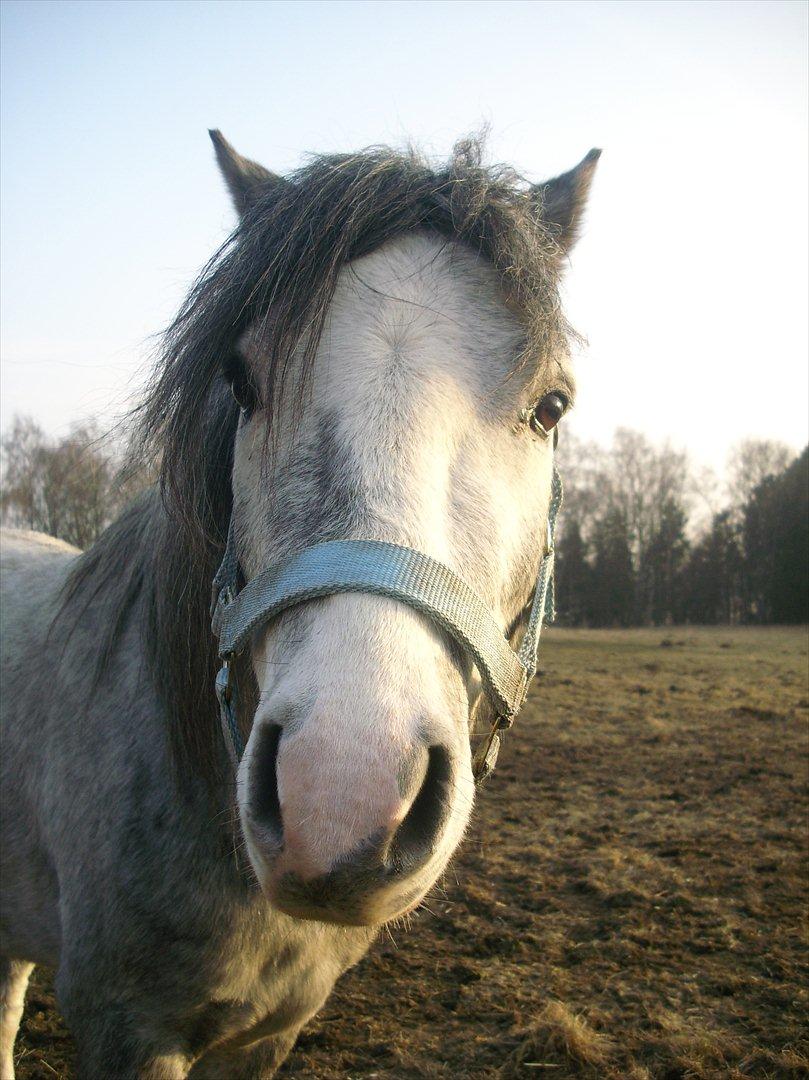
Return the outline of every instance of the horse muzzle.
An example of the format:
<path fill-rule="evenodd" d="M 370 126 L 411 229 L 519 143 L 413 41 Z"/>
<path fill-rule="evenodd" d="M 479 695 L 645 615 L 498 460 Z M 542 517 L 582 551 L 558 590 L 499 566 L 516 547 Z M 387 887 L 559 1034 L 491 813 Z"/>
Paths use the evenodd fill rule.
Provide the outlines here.
<path fill-rule="evenodd" d="M 246 776 L 242 781 L 242 824 L 250 857 L 263 890 L 275 908 L 295 917 L 348 925 L 377 925 L 415 907 L 443 869 L 456 846 L 466 821 L 458 822 L 459 755 L 445 746 L 424 739 L 397 749 L 381 741 L 353 748 L 333 737 L 340 723 L 309 717 L 305 723 L 289 728 L 262 720 L 256 726 L 245 758 Z M 472 787 L 466 762 L 467 784 Z"/>

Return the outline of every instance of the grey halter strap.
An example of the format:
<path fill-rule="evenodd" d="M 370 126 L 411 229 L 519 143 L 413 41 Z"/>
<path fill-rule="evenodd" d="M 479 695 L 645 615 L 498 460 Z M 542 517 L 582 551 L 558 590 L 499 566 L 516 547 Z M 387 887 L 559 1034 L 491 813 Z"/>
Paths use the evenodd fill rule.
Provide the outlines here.
<path fill-rule="evenodd" d="M 540 562 L 527 627 L 518 651 L 513 650 L 502 629 L 476 593 L 450 568 L 417 550 L 381 541 L 362 539 L 317 543 L 265 570 L 238 590 L 238 566 L 232 517 L 224 556 L 213 582 L 212 628 L 219 641 L 219 656 L 224 663 L 215 681 L 223 732 L 234 766 L 243 754 L 243 742 L 236 718 L 236 703 L 230 661 L 244 650 L 254 632 L 285 610 L 307 600 L 345 592 L 362 592 L 385 596 L 406 603 L 442 627 L 474 660 L 497 717 L 473 762 L 474 779 L 481 781 L 493 770 L 499 746 L 499 730 L 509 726 L 523 704 L 537 665 L 539 638 L 544 617 L 553 618 L 554 525 L 563 496 L 560 478 L 554 469 L 546 542 Z"/>

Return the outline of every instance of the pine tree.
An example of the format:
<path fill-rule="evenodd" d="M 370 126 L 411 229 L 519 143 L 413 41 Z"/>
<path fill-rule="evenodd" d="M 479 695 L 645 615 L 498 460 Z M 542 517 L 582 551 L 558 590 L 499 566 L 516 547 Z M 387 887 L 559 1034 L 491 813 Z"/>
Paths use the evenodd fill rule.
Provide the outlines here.
<path fill-rule="evenodd" d="M 694 545 L 683 573 L 683 614 L 688 621 L 705 624 L 738 622 L 742 612 L 742 585 L 743 561 L 738 532 L 732 521 L 730 510 L 714 515 L 710 530 Z"/>
<path fill-rule="evenodd" d="M 657 625 L 682 621 L 684 616 L 683 571 L 689 547 L 686 535 L 687 515 L 677 500 L 670 498 L 665 501 L 661 509 L 659 522 L 650 539 L 644 558 L 644 567 L 650 583 L 651 619 Z"/>
<path fill-rule="evenodd" d="M 565 520 L 562 534 L 557 544 L 555 572 L 556 580 L 556 605 L 560 621 L 569 625 L 585 625 L 589 622 L 592 599 L 593 571 L 587 559 L 587 546 L 584 542 L 578 520 Z"/>
<path fill-rule="evenodd" d="M 805 622 L 809 616 L 809 582 L 806 575 L 809 564 L 809 446 L 781 475 L 767 477 L 756 487 L 744 509 L 744 524 L 743 528 L 746 581 L 750 618 L 759 622 L 792 623 Z"/>
<path fill-rule="evenodd" d="M 594 625 L 603 626 L 617 625 L 626 626 L 632 623 L 635 590 L 635 579 L 627 518 L 622 510 L 611 508 L 595 526 L 593 546 L 594 551 L 591 617 Z"/>

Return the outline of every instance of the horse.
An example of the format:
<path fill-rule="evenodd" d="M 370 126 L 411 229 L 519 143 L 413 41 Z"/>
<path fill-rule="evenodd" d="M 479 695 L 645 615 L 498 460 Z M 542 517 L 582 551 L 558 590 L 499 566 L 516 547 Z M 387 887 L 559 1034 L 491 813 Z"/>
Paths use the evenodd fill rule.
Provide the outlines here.
<path fill-rule="evenodd" d="M 362 540 L 421 552 L 474 592 L 512 643 L 524 633 L 550 512 L 555 428 L 575 398 L 570 328 L 561 311 L 558 287 L 580 225 L 599 151 L 555 179 L 532 185 L 509 168 L 486 166 L 477 138 L 457 143 L 446 165 L 388 148 L 314 157 L 285 177 L 242 157 L 214 130 L 214 153 L 239 216 L 237 226 L 197 279 L 166 335 L 135 419 L 137 458 L 156 461 L 160 476 L 84 553 L 37 533 L 11 532 L 4 541 L 1 968 L 3 1078 L 13 1076 L 12 1049 L 30 973 L 36 963 L 55 966 L 57 998 L 77 1047 L 79 1076 L 90 1078 L 271 1077 L 342 974 L 362 957 L 383 925 L 415 909 L 443 874 L 467 827 L 473 803 L 472 738 L 496 713 L 478 664 L 436 620 L 393 596 L 351 589 L 307 599 L 257 626 L 229 671 L 238 704 L 232 718 L 245 751 L 234 759 L 222 737 L 215 683 L 220 662 L 209 614 L 211 584 L 229 547 L 243 588 L 272 566 L 315 545 Z"/>

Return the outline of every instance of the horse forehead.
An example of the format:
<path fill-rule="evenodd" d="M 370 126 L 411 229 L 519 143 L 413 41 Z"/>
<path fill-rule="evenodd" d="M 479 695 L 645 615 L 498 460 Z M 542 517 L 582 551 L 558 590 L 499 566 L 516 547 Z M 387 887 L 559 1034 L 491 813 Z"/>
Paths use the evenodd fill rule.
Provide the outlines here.
<path fill-rule="evenodd" d="M 510 371 L 524 338 L 524 329 L 517 314 L 507 305 L 495 267 L 463 245 L 428 235 L 410 234 L 389 242 L 379 249 L 351 263 L 340 275 L 318 357 L 330 377 L 338 379 L 348 369 L 355 380 L 363 375 L 402 373 L 401 386 L 407 374 L 450 375 L 483 389 L 500 380 Z"/>

